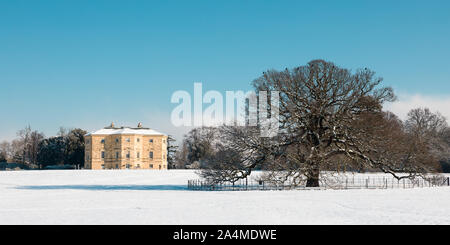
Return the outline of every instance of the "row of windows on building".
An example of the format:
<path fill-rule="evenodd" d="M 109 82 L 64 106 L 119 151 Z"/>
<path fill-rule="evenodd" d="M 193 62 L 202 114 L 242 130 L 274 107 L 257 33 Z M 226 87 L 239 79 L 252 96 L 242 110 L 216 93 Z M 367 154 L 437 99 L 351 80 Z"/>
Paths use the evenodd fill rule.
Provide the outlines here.
<path fill-rule="evenodd" d="M 121 165 L 126 168 L 128 168 L 126 169 L 132 168 L 133 165 L 131 164 L 127 164 L 125 165 Z M 166 165 L 158 165 L 158 169 L 162 169 L 162 167 L 166 168 Z M 154 165 L 153 164 L 149 164 L 149 168 L 153 169 L 154 167 Z M 115 169 L 119 169 L 119 165 L 117 164 L 115 164 Z M 142 165 L 138 164 L 137 163 L 136 168 L 141 168 L 141 166 Z M 105 164 L 103 164 L 101 165 L 102 169 L 105 169 Z"/>
<path fill-rule="evenodd" d="M 103 160 L 106 156 L 106 154 L 103 150 L 101 153 L 101 157 Z M 118 159 L 119 159 L 120 154 L 118 153 L 120 152 L 116 152 L 115 154 L 115 158 Z M 153 159 L 153 154 L 154 156 L 153 152 L 149 152 L 149 158 L 152 159 Z M 130 153 L 129 151 L 126 155 L 126 158 L 130 158 Z M 140 152 L 137 152 L 136 157 L 139 158 L 140 158 Z M 163 156 L 163 159 L 165 159 L 165 153 Z M 89 155 L 87 155 L 87 159 L 89 160 Z"/>
<path fill-rule="evenodd" d="M 103 144 L 105 143 L 105 139 L 101 139 L 100 143 L 101 142 Z M 118 144 L 119 140 L 117 137 L 115 140 L 116 144 L 117 142 Z M 129 138 L 126 139 L 127 142 L 131 142 L 131 139 Z M 153 143 L 153 139 L 149 139 L 149 143 Z M 140 142 L 140 138 L 135 139 L 138 141 L 136 142 Z M 88 144 L 91 142 L 88 140 L 85 142 Z M 163 139 L 162 142 L 165 143 L 165 139 Z"/>

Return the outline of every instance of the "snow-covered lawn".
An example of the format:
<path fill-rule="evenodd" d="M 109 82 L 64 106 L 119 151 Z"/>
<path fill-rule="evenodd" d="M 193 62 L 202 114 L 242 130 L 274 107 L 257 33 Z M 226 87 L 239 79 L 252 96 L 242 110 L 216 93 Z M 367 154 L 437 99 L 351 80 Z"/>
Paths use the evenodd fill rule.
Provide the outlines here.
<path fill-rule="evenodd" d="M 194 171 L 184 170 L 154 171 L 118 171 L 61 170 L 57 171 L 0 171 L 0 224 L 450 224 L 450 188 L 446 187 L 405 189 L 367 190 L 264 191 L 216 192 L 190 191 L 186 189 L 187 180 L 198 178 Z"/>

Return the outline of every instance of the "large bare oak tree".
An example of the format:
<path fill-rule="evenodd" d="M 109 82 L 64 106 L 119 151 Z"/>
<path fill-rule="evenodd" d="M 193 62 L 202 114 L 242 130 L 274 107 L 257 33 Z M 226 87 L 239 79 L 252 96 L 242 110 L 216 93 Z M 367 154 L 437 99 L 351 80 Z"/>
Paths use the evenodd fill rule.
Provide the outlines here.
<path fill-rule="evenodd" d="M 360 69 L 354 72 L 323 60 L 313 60 L 306 65 L 282 71 L 269 70 L 253 82 L 256 91 L 279 91 L 279 117 L 280 127 L 277 136 L 269 138 L 260 137 L 258 127 L 224 126 L 220 128 L 226 150 L 221 152 L 221 158 L 226 152 L 235 156 L 226 158 L 234 161 L 230 164 L 220 164 L 221 168 L 214 166 L 201 172 L 204 178 L 214 181 L 233 180 L 246 177 L 257 167 L 272 171 L 272 175 L 285 180 L 290 179 L 292 183 L 306 182 L 307 187 L 316 187 L 320 185 L 320 174 L 322 170 L 339 171 L 348 167 L 359 169 L 377 169 L 400 179 L 410 177 L 429 171 L 431 158 L 421 142 L 407 133 L 401 121 L 394 114 L 381 111 L 383 103 L 395 100 L 392 88 L 381 86 L 382 79 L 375 76 L 374 72 L 368 69 Z M 401 176 L 397 173 L 408 173 Z M 230 169 L 234 171 L 223 172 Z"/>

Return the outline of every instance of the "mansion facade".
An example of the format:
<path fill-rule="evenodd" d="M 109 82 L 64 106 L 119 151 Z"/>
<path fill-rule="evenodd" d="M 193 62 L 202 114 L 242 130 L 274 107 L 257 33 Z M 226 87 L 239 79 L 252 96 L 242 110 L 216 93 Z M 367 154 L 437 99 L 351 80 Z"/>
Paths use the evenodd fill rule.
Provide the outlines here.
<path fill-rule="evenodd" d="M 111 125 L 102 129 L 89 133 L 85 135 L 85 169 L 151 169 L 162 170 L 167 169 L 167 140 L 168 136 L 164 134 L 148 128 L 143 127 L 140 122 L 136 128 L 126 127 L 115 127 L 113 123 Z"/>

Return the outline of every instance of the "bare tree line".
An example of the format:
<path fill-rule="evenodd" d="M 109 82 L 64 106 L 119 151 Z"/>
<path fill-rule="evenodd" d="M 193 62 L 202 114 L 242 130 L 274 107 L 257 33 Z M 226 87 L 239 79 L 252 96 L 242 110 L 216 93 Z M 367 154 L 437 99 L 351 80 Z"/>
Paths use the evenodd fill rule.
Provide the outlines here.
<path fill-rule="evenodd" d="M 44 134 L 36 130 L 32 130 L 30 126 L 28 126 L 17 132 L 17 138 L 9 142 L 4 140 L 0 145 L 0 162 L 6 162 L 23 164 L 31 168 L 42 168 L 49 165 L 62 165 L 66 164 L 71 165 L 76 165 L 78 168 L 84 164 L 84 137 L 86 131 L 79 129 L 68 129 L 61 127 L 58 131 L 57 136 L 46 138 Z"/>
<path fill-rule="evenodd" d="M 45 137 L 44 134 L 36 130 L 32 130 L 30 126 L 28 126 L 17 132 L 17 138 L 10 142 L 4 141 L 0 144 L 0 152 L 1 158 L 5 161 L 7 160 L 19 163 L 35 164 L 37 163 L 39 144 Z"/>

